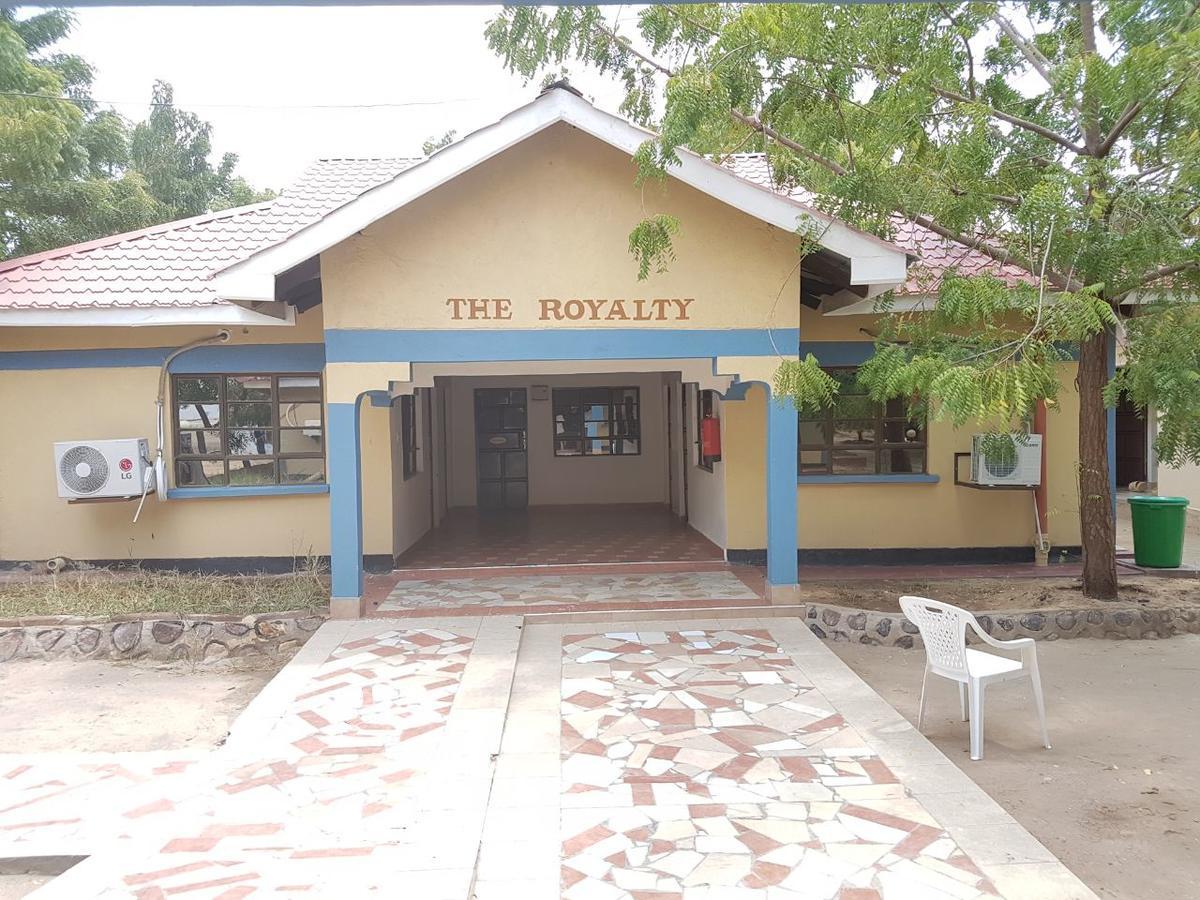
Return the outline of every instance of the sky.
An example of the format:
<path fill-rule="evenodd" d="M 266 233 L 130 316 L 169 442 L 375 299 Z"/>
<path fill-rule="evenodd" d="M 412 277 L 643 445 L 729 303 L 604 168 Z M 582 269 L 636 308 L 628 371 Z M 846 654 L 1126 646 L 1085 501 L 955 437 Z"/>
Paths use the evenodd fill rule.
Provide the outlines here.
<path fill-rule="evenodd" d="M 174 85 L 176 104 L 212 123 L 214 150 L 239 153 L 239 171 L 257 188 L 283 189 L 312 159 L 334 156 L 420 156 L 422 143 L 455 128 L 460 137 L 534 98 L 538 86 L 509 73 L 488 47 L 482 33 L 499 6 L 464 7 L 89 8 L 78 10 L 74 32 L 58 47 L 80 55 L 95 67 L 94 96 L 133 120 L 145 117 L 153 81 L 164 80 Z M 571 81 L 599 106 L 615 111 L 621 96 L 617 85 L 574 66 Z M 613 13 L 624 20 L 636 11 L 627 7 Z"/>

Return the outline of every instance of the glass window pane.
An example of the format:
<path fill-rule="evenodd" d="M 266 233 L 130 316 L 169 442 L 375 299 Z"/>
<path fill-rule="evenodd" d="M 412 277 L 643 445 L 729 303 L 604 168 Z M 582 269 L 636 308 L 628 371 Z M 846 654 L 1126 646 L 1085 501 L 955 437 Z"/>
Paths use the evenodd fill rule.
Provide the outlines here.
<path fill-rule="evenodd" d="M 834 423 L 833 441 L 834 445 L 860 445 L 873 444 L 875 440 L 875 421 L 839 421 Z"/>
<path fill-rule="evenodd" d="M 612 393 L 610 388 L 591 388 L 585 389 L 580 392 L 583 404 L 603 404 L 607 406 L 611 401 Z"/>
<path fill-rule="evenodd" d="M 229 403 L 227 407 L 228 416 L 227 427 L 271 426 L 272 422 L 272 406 L 268 403 Z"/>
<path fill-rule="evenodd" d="M 827 436 L 829 432 L 829 424 L 824 421 L 802 421 L 799 426 L 799 440 L 802 445 L 824 445 L 827 441 Z"/>
<path fill-rule="evenodd" d="M 527 460 L 525 452 L 511 453 L 503 454 L 503 468 L 505 476 L 512 478 L 515 477 L 519 478 L 527 476 Z"/>
<path fill-rule="evenodd" d="M 640 442 L 635 439 L 621 439 L 614 442 L 616 454 L 625 455 L 637 455 L 640 451 Z"/>
<path fill-rule="evenodd" d="M 800 452 L 799 457 L 799 469 L 801 473 L 826 473 L 828 470 L 827 451 L 819 450 L 805 450 Z"/>
<path fill-rule="evenodd" d="M 279 403 L 279 422 L 280 426 L 311 427 L 319 428 L 321 424 L 321 407 L 319 403 L 289 403 Z"/>
<path fill-rule="evenodd" d="M 891 444 L 908 443 L 920 443 L 924 441 L 924 431 L 918 423 L 903 421 L 888 421 L 883 423 L 883 442 Z"/>
<path fill-rule="evenodd" d="M 599 421 L 605 421 L 610 418 L 609 409 L 609 405 L 606 403 L 602 404 L 589 404 L 584 408 L 585 420 L 590 422 Z"/>
<path fill-rule="evenodd" d="M 502 410 L 502 424 L 505 429 L 514 429 L 526 427 L 526 412 L 524 408 L 519 406 L 513 406 Z"/>
<path fill-rule="evenodd" d="M 906 474 L 910 473 L 923 474 L 925 470 L 925 449 L 889 449 L 881 452 L 882 471 L 886 473 Z"/>
<path fill-rule="evenodd" d="M 588 422 L 585 426 L 585 434 L 589 437 L 605 437 L 609 436 L 609 424 L 606 420 L 601 422 Z"/>
<path fill-rule="evenodd" d="M 884 403 L 884 416 L 891 418 L 905 418 L 909 415 L 907 407 L 907 401 L 903 398 L 893 398 Z"/>
<path fill-rule="evenodd" d="M 279 433 L 279 446 L 278 453 L 283 454 L 323 453 L 323 435 L 319 429 L 281 429 Z"/>
<path fill-rule="evenodd" d="M 216 430 L 201 430 L 199 431 L 180 431 L 177 436 L 176 455 L 222 455 L 221 432 Z"/>
<path fill-rule="evenodd" d="M 279 401 L 321 401 L 320 378 L 314 374 L 310 376 L 281 376 L 278 380 Z"/>
<path fill-rule="evenodd" d="M 224 460 L 190 460 L 176 462 L 176 485 L 181 486 L 227 485 Z"/>
<path fill-rule="evenodd" d="M 227 376 L 226 381 L 226 400 L 245 400 L 270 399 L 272 387 L 272 376 L 260 374 L 258 375 L 236 376 Z"/>
<path fill-rule="evenodd" d="M 230 459 L 229 464 L 229 482 L 230 486 L 269 484 L 275 483 L 275 461 L 257 461 L 253 462 L 243 459 Z"/>
<path fill-rule="evenodd" d="M 611 443 L 608 439 L 592 439 L 584 441 L 584 451 L 586 455 L 610 455 L 612 450 Z"/>
<path fill-rule="evenodd" d="M 840 395 L 834 400 L 833 411 L 834 418 L 843 419 L 852 419 L 875 418 L 879 411 L 879 405 L 865 395 Z"/>
<path fill-rule="evenodd" d="M 320 483 L 325 481 L 324 466 L 324 460 L 319 458 L 309 459 L 285 459 L 279 461 L 281 483 Z"/>
<path fill-rule="evenodd" d="M 192 378 L 175 378 L 175 399 L 181 403 L 189 401 L 217 401 L 219 394 L 219 379 L 214 377 Z"/>
<path fill-rule="evenodd" d="M 179 427 L 184 428 L 209 428 L 220 424 L 221 418 L 220 406 L 216 403 L 180 403 L 177 411 Z"/>
<path fill-rule="evenodd" d="M 853 395 L 865 393 L 865 389 L 859 385 L 857 378 L 857 370 L 852 368 L 835 368 L 825 370 L 830 377 L 838 384 L 838 395 Z"/>
<path fill-rule="evenodd" d="M 578 440 L 560 440 L 555 441 L 555 454 L 561 456 L 576 456 L 581 454 L 582 450 L 581 442 Z"/>
<path fill-rule="evenodd" d="M 229 453 L 244 456 L 254 456 L 269 455 L 275 452 L 272 430 L 268 429 L 230 429 L 228 435 Z"/>
<path fill-rule="evenodd" d="M 834 449 L 832 453 L 832 473 L 837 474 L 876 474 L 876 450 L 850 450 Z"/>

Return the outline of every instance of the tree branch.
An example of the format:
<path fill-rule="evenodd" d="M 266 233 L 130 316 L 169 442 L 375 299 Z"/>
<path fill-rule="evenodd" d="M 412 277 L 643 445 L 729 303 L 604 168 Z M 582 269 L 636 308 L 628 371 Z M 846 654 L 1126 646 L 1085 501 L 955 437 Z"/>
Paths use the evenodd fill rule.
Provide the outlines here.
<path fill-rule="evenodd" d="M 1117 302 L 1136 290 L 1179 273 L 1191 270 L 1200 270 L 1200 260 L 1189 260 L 1179 263 L 1162 265 L 1140 277 L 1136 282 L 1113 297 L 1113 302 Z"/>
<path fill-rule="evenodd" d="M 1027 41 L 1007 19 L 997 11 L 991 18 L 1013 42 L 1029 62 L 1049 85 L 1054 84 L 1049 62 L 1031 43 Z"/>
<path fill-rule="evenodd" d="M 768 138 L 819 165 L 836 175 L 841 176 L 848 174 L 848 170 L 835 161 L 828 158 L 783 135 L 764 123 L 756 117 L 742 112 L 736 109 L 731 109 L 730 114 L 736 120 L 758 131 Z"/>
<path fill-rule="evenodd" d="M 1096 151 L 1098 159 L 1108 155 L 1119 138 L 1142 110 L 1144 104 L 1141 100 L 1130 102 L 1120 116 L 1109 132 L 1099 144 Z"/>
<path fill-rule="evenodd" d="M 1088 152 L 1086 148 L 1074 143 L 1070 139 L 1039 124 L 996 109 L 988 104 L 981 103 L 957 92 L 931 85 L 931 90 L 940 97 L 959 103 L 976 105 L 985 110 L 990 116 L 1041 136 L 1079 155 L 1084 155 Z"/>

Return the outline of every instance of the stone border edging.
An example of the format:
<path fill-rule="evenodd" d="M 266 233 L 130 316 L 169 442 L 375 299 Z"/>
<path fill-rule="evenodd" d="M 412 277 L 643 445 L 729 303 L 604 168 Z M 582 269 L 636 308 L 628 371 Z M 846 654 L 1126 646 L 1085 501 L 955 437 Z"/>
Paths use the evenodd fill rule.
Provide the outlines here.
<path fill-rule="evenodd" d="M 977 616 L 985 631 L 1001 640 L 1027 637 L 1039 640 L 1052 640 L 1083 637 L 1117 639 L 1157 639 L 1183 634 L 1200 634 L 1200 608 L 1143 609 L 1118 607 L 1113 609 L 1088 609 L 1000 612 L 981 614 Z M 818 638 L 909 649 L 921 645 L 918 630 L 901 612 L 889 613 L 821 604 L 806 604 L 805 622 Z"/>
<path fill-rule="evenodd" d="M 15 659 L 110 659 L 209 662 L 221 659 L 268 656 L 290 653 L 306 642 L 325 620 L 325 615 L 311 609 L 244 616 L 204 615 L 166 616 L 159 614 L 137 614 L 118 618 L 46 617 L 0 621 L 0 663 Z"/>

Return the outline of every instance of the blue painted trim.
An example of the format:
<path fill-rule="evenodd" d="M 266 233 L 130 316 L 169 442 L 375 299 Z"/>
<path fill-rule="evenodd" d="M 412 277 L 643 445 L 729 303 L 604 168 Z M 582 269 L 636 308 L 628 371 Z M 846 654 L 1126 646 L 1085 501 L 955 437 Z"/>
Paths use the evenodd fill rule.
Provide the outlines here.
<path fill-rule="evenodd" d="M 323 370 L 325 363 L 325 348 L 323 343 L 303 343 L 299 344 L 269 344 L 214 346 L 202 346 L 186 352 L 171 362 L 170 372 L 180 374 L 203 374 L 211 372 L 316 372 Z"/>
<path fill-rule="evenodd" d="M 798 582 L 798 524 L 798 493 L 796 489 L 798 458 L 798 432 L 795 407 L 789 398 L 773 398 L 768 390 L 767 413 L 767 569 L 767 579 L 770 585 L 790 585 Z"/>
<path fill-rule="evenodd" d="M 326 431 L 328 476 L 330 492 L 331 554 L 332 596 L 336 598 L 360 598 L 363 590 L 363 540 L 360 437 L 360 408 L 364 394 L 353 403 L 331 403 L 327 405 Z"/>
<path fill-rule="evenodd" d="M 325 347 L 320 343 L 297 344 L 249 344 L 225 346 L 203 346 L 186 352 L 171 363 L 170 372 L 186 374 L 204 374 L 210 372 L 307 372 L 323 370 L 325 360 Z M 0 370 L 30 370 L 159 367 L 175 348 L 171 347 L 20 351 L 0 352 Z"/>
<path fill-rule="evenodd" d="M 940 480 L 940 476 L 932 474 L 881 474 L 879 475 L 799 475 L 797 479 L 797 485 L 816 484 L 937 484 Z"/>
<path fill-rule="evenodd" d="M 1106 410 L 1107 452 L 1109 472 L 1110 490 L 1114 521 L 1116 517 L 1117 501 L 1116 442 L 1116 407 L 1110 407 Z M 1110 330 L 1106 333 L 1107 353 L 1107 375 L 1110 382 L 1116 375 L 1116 337 L 1114 332 Z"/>
<path fill-rule="evenodd" d="M 218 498 L 325 494 L 330 493 L 328 484 L 280 484 L 237 487 L 185 487 L 169 488 L 166 493 L 167 499 L 183 499 Z"/>
<path fill-rule="evenodd" d="M 536 330 L 362 330 L 332 329 L 325 332 L 327 362 L 429 362 L 680 358 L 727 356 L 757 356 L 794 355 L 798 346 L 798 329 L 744 329 L 568 328 Z"/>

